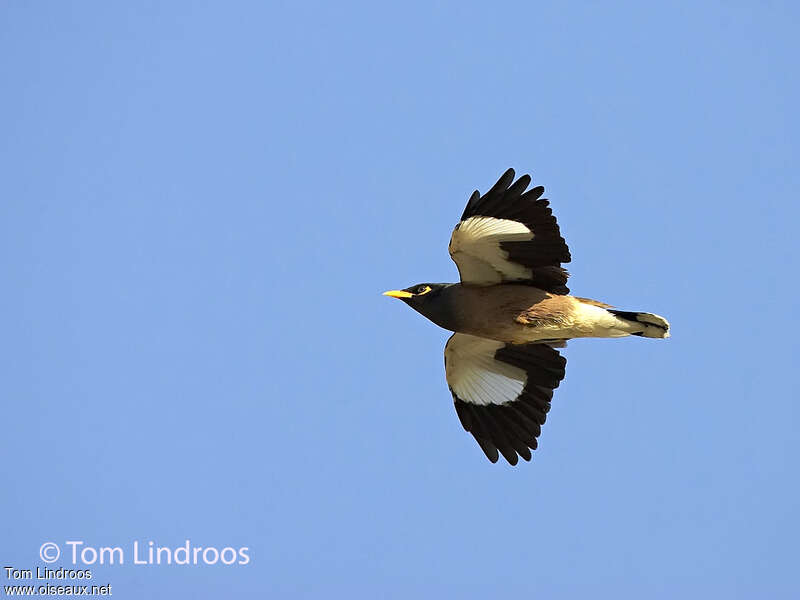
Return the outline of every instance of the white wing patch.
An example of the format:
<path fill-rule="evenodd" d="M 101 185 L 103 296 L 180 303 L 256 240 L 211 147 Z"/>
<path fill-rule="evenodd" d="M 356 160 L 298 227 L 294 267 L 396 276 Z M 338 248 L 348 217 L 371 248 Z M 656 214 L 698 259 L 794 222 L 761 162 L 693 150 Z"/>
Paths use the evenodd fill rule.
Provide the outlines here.
<path fill-rule="evenodd" d="M 493 284 L 508 280 L 520 280 L 529 279 L 532 275 L 531 269 L 508 260 L 508 253 L 500 248 L 500 243 L 510 241 L 531 241 L 534 237 L 532 231 L 522 223 L 512 220 L 483 216 L 475 216 L 464 220 L 452 234 L 449 246 L 449 252 L 459 269 L 463 282 Z"/>
<path fill-rule="evenodd" d="M 446 378 L 449 386 L 458 399 L 474 405 L 485 406 L 491 404 L 505 404 L 513 401 L 522 393 L 527 377 L 525 370 L 493 359 L 495 353 L 504 343 L 468 335 L 458 333 L 452 336 L 445 349 Z"/>

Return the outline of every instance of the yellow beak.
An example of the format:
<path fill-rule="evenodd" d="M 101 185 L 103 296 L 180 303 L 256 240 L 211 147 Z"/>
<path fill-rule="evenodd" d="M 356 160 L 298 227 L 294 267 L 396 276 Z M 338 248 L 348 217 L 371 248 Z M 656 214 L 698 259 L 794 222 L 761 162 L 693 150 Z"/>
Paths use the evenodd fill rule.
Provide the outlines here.
<path fill-rule="evenodd" d="M 414 295 L 405 291 L 399 290 L 391 290 L 383 293 L 383 295 L 395 298 L 410 298 Z"/>

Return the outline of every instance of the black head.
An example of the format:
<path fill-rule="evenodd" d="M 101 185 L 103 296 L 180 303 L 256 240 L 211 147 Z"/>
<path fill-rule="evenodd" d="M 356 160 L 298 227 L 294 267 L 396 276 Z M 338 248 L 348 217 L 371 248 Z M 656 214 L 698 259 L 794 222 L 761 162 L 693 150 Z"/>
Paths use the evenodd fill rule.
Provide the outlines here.
<path fill-rule="evenodd" d="M 402 290 L 393 290 L 385 292 L 383 295 L 400 299 L 410 305 L 427 302 L 439 295 L 441 290 L 452 284 L 434 283 L 423 283 L 411 286 Z"/>
<path fill-rule="evenodd" d="M 385 291 L 384 295 L 399 299 L 403 301 L 412 308 L 443 327 L 442 322 L 447 310 L 449 304 L 444 298 L 443 291 L 453 285 L 444 283 L 422 283 L 400 290 Z"/>

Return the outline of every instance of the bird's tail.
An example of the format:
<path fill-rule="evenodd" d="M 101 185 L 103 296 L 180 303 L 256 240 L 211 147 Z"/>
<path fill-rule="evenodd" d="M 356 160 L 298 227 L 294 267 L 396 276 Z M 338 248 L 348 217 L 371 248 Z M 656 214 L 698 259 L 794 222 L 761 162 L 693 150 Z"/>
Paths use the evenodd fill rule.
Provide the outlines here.
<path fill-rule="evenodd" d="M 661 339 L 670 337 L 669 330 L 670 326 L 667 320 L 660 316 L 651 313 L 641 312 L 622 311 L 611 309 L 606 309 L 613 315 L 624 322 L 628 327 L 630 334 L 644 337 Z"/>

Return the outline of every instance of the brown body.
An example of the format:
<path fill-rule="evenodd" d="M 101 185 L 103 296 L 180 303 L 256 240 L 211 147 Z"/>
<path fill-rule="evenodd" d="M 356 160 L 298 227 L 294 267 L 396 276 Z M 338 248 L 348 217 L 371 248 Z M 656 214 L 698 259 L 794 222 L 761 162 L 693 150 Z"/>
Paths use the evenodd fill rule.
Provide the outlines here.
<path fill-rule="evenodd" d="M 531 286 L 510 284 L 489 286 L 476 286 L 455 284 L 446 290 L 451 308 L 452 322 L 442 326 L 452 330 L 489 339 L 515 344 L 546 340 L 560 340 L 581 337 L 616 337 L 630 333 L 630 327 L 605 310 L 608 305 L 592 300 L 550 293 Z"/>

